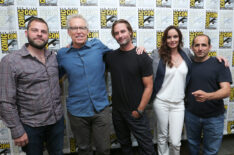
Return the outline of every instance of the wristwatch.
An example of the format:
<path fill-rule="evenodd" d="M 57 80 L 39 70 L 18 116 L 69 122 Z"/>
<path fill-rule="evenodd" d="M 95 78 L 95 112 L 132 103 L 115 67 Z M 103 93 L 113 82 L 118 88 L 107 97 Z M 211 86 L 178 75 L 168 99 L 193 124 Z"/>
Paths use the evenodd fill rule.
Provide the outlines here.
<path fill-rule="evenodd" d="M 136 110 L 140 116 L 143 116 L 144 110 L 137 110 L 139 109 Z"/>

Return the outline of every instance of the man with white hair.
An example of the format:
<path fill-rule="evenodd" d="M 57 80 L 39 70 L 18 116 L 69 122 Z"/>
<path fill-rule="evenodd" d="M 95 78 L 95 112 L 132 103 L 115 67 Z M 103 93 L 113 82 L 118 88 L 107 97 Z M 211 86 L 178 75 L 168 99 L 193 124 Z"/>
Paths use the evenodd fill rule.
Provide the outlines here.
<path fill-rule="evenodd" d="M 110 129 L 109 104 L 107 96 L 105 78 L 104 74 L 105 72 L 105 64 L 103 61 L 103 55 L 111 50 L 98 39 L 87 40 L 87 36 L 89 32 L 87 21 L 80 15 L 73 15 L 69 17 L 67 24 L 68 27 L 67 31 L 72 40 L 72 45 L 68 48 L 62 48 L 58 51 L 57 58 L 61 77 L 66 74 L 69 82 L 68 95 L 67 101 L 66 103 L 72 131 L 75 137 L 78 147 L 80 155 L 91 155 L 93 151 L 92 150 L 91 139 L 96 149 L 96 153 L 99 154 L 106 155 L 110 153 Z"/>

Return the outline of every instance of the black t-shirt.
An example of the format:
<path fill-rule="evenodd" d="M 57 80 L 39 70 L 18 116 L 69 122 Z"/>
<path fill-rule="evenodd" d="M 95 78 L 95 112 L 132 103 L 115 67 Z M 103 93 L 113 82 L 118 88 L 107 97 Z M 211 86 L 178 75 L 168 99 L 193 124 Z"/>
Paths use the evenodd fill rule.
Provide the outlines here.
<path fill-rule="evenodd" d="M 205 118 L 217 116 L 224 113 L 224 106 L 223 101 L 222 99 L 218 100 L 212 100 L 206 101 L 201 103 L 196 101 L 194 96 L 191 93 L 198 90 L 202 90 L 206 92 L 214 92 L 221 88 L 220 87 L 219 83 L 222 82 L 232 82 L 231 74 L 229 68 L 226 67 L 215 58 L 214 57 L 210 57 L 209 59 L 204 62 L 194 62 L 192 63 L 191 76 L 187 89 L 187 104 L 186 106 L 187 110 L 196 115 L 200 117 L 204 117 Z"/>
<path fill-rule="evenodd" d="M 132 49 L 134 50 L 126 51 L 122 51 L 118 49 L 114 51 L 106 53 L 105 57 L 104 58 L 106 62 L 108 70 L 109 70 L 111 74 L 112 86 L 112 105 L 114 110 L 127 111 L 131 111 L 136 110 L 141 100 L 142 95 L 144 90 L 144 87 L 142 79 L 143 77 L 152 75 L 152 61 L 150 57 L 145 53 L 138 55 L 136 53 L 136 48 Z"/>

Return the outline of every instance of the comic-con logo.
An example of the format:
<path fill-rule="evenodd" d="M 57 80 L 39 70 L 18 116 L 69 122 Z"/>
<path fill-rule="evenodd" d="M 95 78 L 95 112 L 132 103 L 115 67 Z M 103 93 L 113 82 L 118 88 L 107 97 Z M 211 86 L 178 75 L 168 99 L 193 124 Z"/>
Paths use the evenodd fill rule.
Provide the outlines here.
<path fill-rule="evenodd" d="M 136 0 L 119 0 L 120 7 L 121 6 L 130 6 L 135 7 L 136 5 Z"/>
<path fill-rule="evenodd" d="M 192 46 L 192 42 L 194 38 L 198 35 L 200 35 L 204 33 L 201 31 L 192 31 L 190 32 L 189 33 L 189 42 L 190 48 Z"/>
<path fill-rule="evenodd" d="M 204 0 L 190 0 L 190 8 L 196 8 L 200 9 L 204 7 Z"/>
<path fill-rule="evenodd" d="M 231 48 L 232 42 L 232 32 L 220 32 L 219 35 L 219 48 Z"/>
<path fill-rule="evenodd" d="M 231 10 L 234 8 L 234 0 L 220 0 L 220 9 L 224 9 Z"/>
<path fill-rule="evenodd" d="M 97 6 L 98 4 L 98 0 L 80 0 L 80 5 L 83 6 Z"/>
<path fill-rule="evenodd" d="M 164 33 L 161 31 L 157 31 L 156 34 L 157 35 L 156 38 L 156 46 L 158 50 L 161 46 L 163 35 Z"/>
<path fill-rule="evenodd" d="M 229 102 L 233 102 L 234 100 L 234 87 L 232 87 L 231 90 L 229 98 Z M 233 51 L 233 53 L 234 53 L 234 52 Z M 232 65 L 233 67 L 233 64 Z"/>
<path fill-rule="evenodd" d="M 187 29 L 187 25 L 188 13 L 187 11 L 173 11 L 173 22 L 174 26 L 176 26 L 183 29 Z"/>
<path fill-rule="evenodd" d="M 138 27 L 141 29 L 153 29 L 154 27 L 154 10 L 150 9 L 139 9 L 138 12 Z"/>
<path fill-rule="evenodd" d="M 90 31 L 88 34 L 88 40 L 92 40 L 94 38 L 99 38 L 99 31 L 97 30 L 93 31 Z"/>
<path fill-rule="evenodd" d="M 36 8 L 27 8 L 25 9 L 19 8 L 17 9 L 18 17 L 18 21 L 19 29 L 26 29 L 27 25 L 30 20 L 38 15 L 37 10 Z"/>
<path fill-rule="evenodd" d="M 74 138 L 70 138 L 70 151 L 71 153 L 76 152 L 77 152 L 76 147 L 76 142 Z"/>
<path fill-rule="evenodd" d="M 69 9 L 65 8 L 61 8 L 60 11 L 60 15 L 61 25 L 61 29 L 66 29 L 67 27 L 67 17 L 74 14 L 78 14 L 78 9 L 71 8 Z"/>
<path fill-rule="evenodd" d="M 215 57 L 217 56 L 217 52 L 215 51 L 211 51 L 207 54 L 210 56 Z"/>
<path fill-rule="evenodd" d="M 132 38 L 132 42 L 134 46 L 137 46 L 137 33 L 135 29 L 133 32 Z"/>
<path fill-rule="evenodd" d="M 0 6 L 5 6 L 14 5 L 14 0 L 0 0 Z"/>
<path fill-rule="evenodd" d="M 111 28 L 112 24 L 117 20 L 117 9 L 115 8 L 113 9 L 101 9 L 100 16 L 101 14 L 101 28 Z"/>
<path fill-rule="evenodd" d="M 2 53 L 8 53 L 12 51 L 14 51 L 18 49 L 17 34 L 16 32 L 12 32 L 8 33 L 1 33 L 1 47 Z"/>
<path fill-rule="evenodd" d="M 48 42 L 46 46 L 46 48 L 48 48 L 50 50 L 58 51 L 60 48 L 60 44 L 59 39 L 60 41 L 59 32 L 57 31 L 53 32 L 49 32 L 49 37 Z"/>
<path fill-rule="evenodd" d="M 171 0 L 156 0 L 156 7 L 166 7 L 170 8 L 171 6 Z"/>
<path fill-rule="evenodd" d="M 57 0 L 39 0 L 39 5 L 42 6 L 57 6 Z"/>
<path fill-rule="evenodd" d="M 206 22 L 205 27 L 207 29 L 217 29 L 217 23 L 218 13 L 216 12 L 206 12 L 206 20 L 205 24 Z"/>
<path fill-rule="evenodd" d="M 229 134 L 234 133 L 234 121 L 228 121 L 227 126 L 227 133 Z"/>
<path fill-rule="evenodd" d="M 234 67 L 234 50 L 232 53 L 232 67 Z M 234 94 L 233 93 L 233 95 L 234 95 Z"/>
<path fill-rule="evenodd" d="M 0 153 L 6 154 L 10 153 L 10 143 L 8 142 L 4 143 L 6 142 L 1 142 L 0 145 Z"/>

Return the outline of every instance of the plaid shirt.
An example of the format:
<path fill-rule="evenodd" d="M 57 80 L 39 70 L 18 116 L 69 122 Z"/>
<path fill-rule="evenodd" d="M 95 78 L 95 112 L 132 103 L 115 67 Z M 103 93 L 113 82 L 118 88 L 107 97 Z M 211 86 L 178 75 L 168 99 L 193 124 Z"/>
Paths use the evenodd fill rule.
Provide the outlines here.
<path fill-rule="evenodd" d="M 12 136 L 14 139 L 19 137 L 23 135 L 25 131 L 21 123 L 26 124 L 32 127 L 37 127 L 44 126 L 56 123 L 63 115 L 62 106 L 60 100 L 60 92 L 58 72 L 58 66 L 55 53 L 45 50 L 46 64 L 41 63 L 38 59 L 32 56 L 26 48 L 27 44 L 25 44 L 21 49 L 8 55 L 4 57 L 0 63 L 0 114 L 3 120 L 11 130 Z"/>

